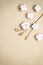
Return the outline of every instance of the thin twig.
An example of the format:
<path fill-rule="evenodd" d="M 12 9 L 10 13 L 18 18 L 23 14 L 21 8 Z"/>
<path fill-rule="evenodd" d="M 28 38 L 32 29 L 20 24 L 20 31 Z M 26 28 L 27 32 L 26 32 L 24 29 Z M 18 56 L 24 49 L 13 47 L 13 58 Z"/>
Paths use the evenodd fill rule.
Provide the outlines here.
<path fill-rule="evenodd" d="M 43 16 L 43 12 L 39 17 L 34 23 L 38 22 L 38 20 Z"/>
<path fill-rule="evenodd" d="M 25 41 L 27 39 L 29 35 L 32 31 L 32 28 L 25 38 Z"/>
<path fill-rule="evenodd" d="M 26 30 L 23 30 L 23 32 L 19 33 L 20 37 Z"/>
<path fill-rule="evenodd" d="M 21 29 L 17 28 L 15 28 L 16 33 L 17 32 L 21 31 Z"/>

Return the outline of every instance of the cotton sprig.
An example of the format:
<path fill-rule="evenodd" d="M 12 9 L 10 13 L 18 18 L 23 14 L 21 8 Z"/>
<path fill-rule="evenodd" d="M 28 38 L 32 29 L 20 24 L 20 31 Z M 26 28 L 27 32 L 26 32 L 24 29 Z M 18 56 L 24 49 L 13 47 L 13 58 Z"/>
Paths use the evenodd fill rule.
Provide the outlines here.
<path fill-rule="evenodd" d="M 34 20 L 34 23 L 30 25 L 31 24 L 27 21 L 24 21 L 24 22 L 20 24 L 20 26 L 15 29 L 17 31 L 15 32 L 21 31 L 23 31 L 18 34 L 21 35 L 31 27 L 31 29 L 29 33 L 25 36 L 25 41 L 27 39 L 29 35 L 32 31 L 33 30 L 38 30 L 39 28 L 39 27 L 38 23 L 37 23 L 39 19 L 43 16 L 43 12 L 35 22 Z M 21 4 L 23 5 L 19 5 L 21 6 L 19 7 L 22 12 L 27 11 L 27 6 L 25 4 Z M 34 18 L 34 14 L 32 12 L 28 12 L 26 15 L 28 19 L 33 19 Z M 37 4 L 37 5 L 34 6 L 34 10 L 37 12 L 39 12 L 41 10 L 41 6 Z M 36 39 L 40 41 L 41 40 L 43 39 L 43 35 L 41 34 L 37 34 L 35 37 Z"/>
<path fill-rule="evenodd" d="M 32 28 L 25 38 L 25 41 L 27 39 L 29 35 L 32 31 L 33 30 L 40 28 L 38 26 L 38 24 L 36 24 L 38 21 L 43 15 L 43 12 L 38 19 L 33 23 Z"/>

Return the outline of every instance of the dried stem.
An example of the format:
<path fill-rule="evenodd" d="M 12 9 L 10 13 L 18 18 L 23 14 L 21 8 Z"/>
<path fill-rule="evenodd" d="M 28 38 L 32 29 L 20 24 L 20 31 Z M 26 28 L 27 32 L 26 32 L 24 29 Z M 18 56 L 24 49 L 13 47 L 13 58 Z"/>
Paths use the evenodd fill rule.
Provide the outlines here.
<path fill-rule="evenodd" d="M 23 30 L 24 31 L 18 34 L 21 35 L 27 30 Z"/>
<path fill-rule="evenodd" d="M 21 31 L 21 28 L 15 28 L 16 33 L 17 32 Z"/>
<path fill-rule="evenodd" d="M 43 12 L 40 16 L 34 23 L 38 22 L 38 20 L 43 16 Z"/>
<path fill-rule="evenodd" d="M 32 28 L 25 38 L 25 40 L 26 40 L 32 31 Z"/>

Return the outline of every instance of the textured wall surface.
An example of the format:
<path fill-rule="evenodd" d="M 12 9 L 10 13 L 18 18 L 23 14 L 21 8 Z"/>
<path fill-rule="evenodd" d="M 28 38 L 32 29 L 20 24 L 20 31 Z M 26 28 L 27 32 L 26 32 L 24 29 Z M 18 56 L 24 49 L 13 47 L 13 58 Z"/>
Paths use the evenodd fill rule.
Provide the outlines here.
<path fill-rule="evenodd" d="M 37 13 L 33 11 L 32 7 L 34 6 L 32 5 L 39 4 L 42 6 L 42 9 L 43 9 L 43 0 L 0 0 L 0 65 L 43 65 L 43 40 L 41 41 L 40 42 L 35 40 L 34 37 L 34 36 L 37 32 L 42 33 L 43 33 L 43 16 L 38 22 L 38 23 L 40 27 L 40 29 L 36 31 L 34 29 L 32 32 L 29 36 L 27 40 L 24 40 L 25 35 L 30 31 L 26 31 L 22 36 L 18 36 L 18 33 L 14 31 L 14 28 L 18 27 L 16 26 L 18 25 L 23 21 L 30 21 L 31 24 L 33 22 L 39 17 L 43 10 L 42 10 L 41 11 Z M 35 18 L 31 20 L 31 21 L 25 17 L 25 14 L 30 11 L 31 11 L 35 14 Z M 20 12 L 18 8 L 18 6 L 21 4 L 26 4 L 28 9 L 26 12 Z"/>

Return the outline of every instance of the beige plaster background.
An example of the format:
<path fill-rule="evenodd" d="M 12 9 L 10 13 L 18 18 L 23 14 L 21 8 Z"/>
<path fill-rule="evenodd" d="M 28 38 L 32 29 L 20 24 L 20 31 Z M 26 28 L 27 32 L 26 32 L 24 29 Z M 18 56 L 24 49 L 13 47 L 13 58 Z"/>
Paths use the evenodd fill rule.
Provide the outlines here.
<path fill-rule="evenodd" d="M 14 29 L 23 21 L 29 21 L 31 24 L 33 22 L 39 17 L 43 10 L 40 10 L 42 11 L 37 13 L 32 10 L 33 5 L 36 4 L 40 4 L 42 7 L 42 9 L 43 9 L 43 4 L 43 0 L 0 0 L 0 65 L 43 65 L 43 40 L 41 41 L 40 42 L 35 40 L 34 35 L 39 32 L 39 33 L 43 33 L 43 17 L 38 21 L 40 28 L 40 29 L 35 31 L 35 30 L 32 31 L 27 40 L 24 40 L 25 34 L 26 36 L 29 31 L 26 31 L 22 36 L 18 36 L 18 35 L 17 31 L 16 33 Z M 28 9 L 29 10 L 25 12 L 20 12 L 18 8 L 18 6 L 21 4 L 26 4 Z M 27 12 L 28 12 L 31 11 L 35 14 L 35 16 L 33 20 L 31 20 L 27 19 L 25 16 Z"/>

